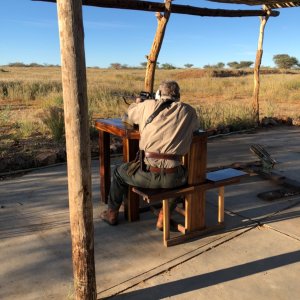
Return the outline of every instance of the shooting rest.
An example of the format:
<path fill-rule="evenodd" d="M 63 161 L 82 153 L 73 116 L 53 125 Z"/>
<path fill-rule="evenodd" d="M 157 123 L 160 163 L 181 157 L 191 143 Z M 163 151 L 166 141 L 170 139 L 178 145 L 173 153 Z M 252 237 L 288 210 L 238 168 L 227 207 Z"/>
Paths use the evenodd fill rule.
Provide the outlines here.
<path fill-rule="evenodd" d="M 193 140 L 188 154 L 183 157 L 183 164 L 188 168 L 188 184 L 182 187 L 171 189 L 154 189 L 130 188 L 125 206 L 125 216 L 130 222 L 139 220 L 139 209 L 140 195 L 147 203 L 151 204 L 156 202 L 163 201 L 164 221 L 163 241 L 165 246 L 171 246 L 224 227 L 224 187 L 238 182 L 246 173 L 233 169 L 227 169 L 206 173 L 207 163 L 207 133 L 199 131 L 193 136 Z M 99 119 L 95 121 L 95 126 L 99 133 L 99 149 L 100 171 L 100 189 L 101 201 L 107 203 L 108 192 L 110 187 L 111 174 L 110 169 L 110 134 L 117 135 L 123 139 L 123 161 L 128 162 L 134 159 L 138 150 L 139 132 L 132 126 L 123 122 L 119 119 Z M 184 212 L 185 222 L 184 226 L 178 227 L 182 235 L 175 238 L 170 238 L 170 233 L 169 198 L 183 196 L 185 197 L 185 210 Z M 207 228 L 205 221 L 205 210 L 206 190 L 219 188 L 218 195 L 218 225 Z"/>

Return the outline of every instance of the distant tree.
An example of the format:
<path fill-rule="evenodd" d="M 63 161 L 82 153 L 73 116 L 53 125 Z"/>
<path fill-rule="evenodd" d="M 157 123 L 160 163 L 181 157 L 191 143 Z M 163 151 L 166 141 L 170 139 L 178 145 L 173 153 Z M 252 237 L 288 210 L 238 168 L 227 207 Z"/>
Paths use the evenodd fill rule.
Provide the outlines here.
<path fill-rule="evenodd" d="M 251 61 L 240 61 L 239 66 L 239 68 L 248 68 L 254 63 Z"/>
<path fill-rule="evenodd" d="M 227 64 L 230 68 L 237 69 L 248 68 L 254 63 L 251 61 L 242 61 L 238 62 L 234 61 L 232 62 L 228 62 Z"/>
<path fill-rule="evenodd" d="M 140 64 L 142 68 L 146 68 L 147 64 L 147 62 L 141 62 Z"/>
<path fill-rule="evenodd" d="M 225 64 L 221 62 L 218 63 L 214 65 L 211 65 L 207 64 L 209 65 L 204 65 L 203 68 L 205 69 L 209 69 L 209 68 L 213 69 L 217 69 L 224 68 Z"/>
<path fill-rule="evenodd" d="M 193 64 L 188 63 L 183 66 L 186 68 L 192 68 L 193 66 Z"/>
<path fill-rule="evenodd" d="M 43 65 L 36 63 L 31 63 L 27 66 L 30 67 L 43 67 Z"/>
<path fill-rule="evenodd" d="M 21 62 L 12 62 L 14 63 L 9 63 L 8 66 L 11 67 L 26 67 L 26 64 L 25 64 Z"/>
<path fill-rule="evenodd" d="M 176 67 L 171 64 L 167 63 L 165 63 L 161 65 L 161 69 L 176 69 Z"/>
<path fill-rule="evenodd" d="M 110 68 L 115 69 L 121 69 L 122 65 L 119 63 L 111 63 L 110 66 Z"/>
<path fill-rule="evenodd" d="M 208 64 L 209 65 L 204 65 L 203 68 L 206 69 L 213 68 L 213 66 Z"/>
<path fill-rule="evenodd" d="M 130 67 L 126 64 L 122 64 L 120 68 L 123 69 L 128 69 Z"/>
<path fill-rule="evenodd" d="M 220 62 L 216 64 L 215 67 L 219 69 L 221 69 L 225 67 L 225 64 L 222 62 Z"/>
<path fill-rule="evenodd" d="M 288 54 L 279 54 L 273 56 L 273 60 L 276 65 L 278 68 L 287 69 L 291 69 L 291 68 L 296 66 L 300 66 L 298 61 L 297 58 L 289 56 Z"/>
<path fill-rule="evenodd" d="M 54 65 L 46 64 L 48 63 L 41 64 L 33 62 L 29 64 L 26 64 L 22 62 L 12 62 L 14 63 L 9 63 L 8 66 L 11 67 L 49 67 L 54 66 Z M 58 66 L 60 65 L 55 65 L 57 66 Z"/>
<path fill-rule="evenodd" d="M 238 69 L 239 65 L 239 63 L 235 61 L 231 62 L 228 62 L 227 64 L 229 67 L 234 69 Z"/>

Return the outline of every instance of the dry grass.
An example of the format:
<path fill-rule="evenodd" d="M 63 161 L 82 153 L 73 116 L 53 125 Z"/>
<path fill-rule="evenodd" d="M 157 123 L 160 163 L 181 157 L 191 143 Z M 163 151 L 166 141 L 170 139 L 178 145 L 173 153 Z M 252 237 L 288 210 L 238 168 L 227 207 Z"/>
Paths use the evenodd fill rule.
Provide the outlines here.
<path fill-rule="evenodd" d="M 155 88 L 162 79 L 173 79 L 178 81 L 181 87 L 182 101 L 189 103 L 197 108 L 202 114 L 204 119 L 202 123 L 206 127 L 214 126 L 249 117 L 251 108 L 253 85 L 253 77 L 250 70 L 243 71 L 209 70 L 192 70 L 156 70 Z M 28 124 L 39 121 L 40 112 L 52 106 L 59 106 L 62 102 L 61 73 L 60 67 L 27 68 L 10 67 L 12 68 L 2 68 L 0 74 L 0 125 L 5 126 L 23 120 Z M 141 69 L 124 69 L 118 70 L 89 68 L 87 72 L 88 86 L 88 95 L 90 111 L 94 118 L 99 117 L 120 117 L 127 108 L 122 99 L 122 95 L 129 96 L 143 90 L 145 70 Z M 261 76 L 260 107 L 261 117 L 266 116 L 299 118 L 300 91 L 300 73 L 295 71 L 291 74 L 285 74 L 271 71 L 275 74 L 265 74 Z"/>
<path fill-rule="evenodd" d="M 57 122 L 57 117 L 50 113 L 55 108 L 61 108 L 63 103 L 61 80 L 61 70 L 57 67 L 37 67 L 33 68 L 15 67 L 8 68 L 0 67 L 0 173 L 9 171 L 37 166 L 44 163 L 36 161 L 36 157 L 48 151 L 51 155 L 55 151 L 57 161 L 63 160 L 64 146 L 63 140 L 62 122 Z M 182 101 L 189 103 L 196 108 L 203 128 L 222 128 L 236 130 L 252 127 L 253 123 L 251 109 L 253 82 L 253 77 L 250 70 L 245 70 L 232 72 L 227 70 L 178 70 L 157 70 L 155 88 L 163 79 L 170 79 L 177 80 L 181 87 Z M 123 69 L 119 70 L 99 69 L 87 69 L 89 111 L 91 119 L 101 117 L 120 117 L 128 108 L 121 97 L 136 94 L 143 90 L 145 70 L 139 69 Z M 300 73 L 288 74 L 272 71 L 272 75 L 268 70 L 261 78 L 260 108 L 261 116 L 299 118 L 300 88 Z M 98 152 L 97 139 L 97 134 L 96 139 L 92 139 L 92 153 Z M 95 133 L 91 126 L 91 137 Z"/>

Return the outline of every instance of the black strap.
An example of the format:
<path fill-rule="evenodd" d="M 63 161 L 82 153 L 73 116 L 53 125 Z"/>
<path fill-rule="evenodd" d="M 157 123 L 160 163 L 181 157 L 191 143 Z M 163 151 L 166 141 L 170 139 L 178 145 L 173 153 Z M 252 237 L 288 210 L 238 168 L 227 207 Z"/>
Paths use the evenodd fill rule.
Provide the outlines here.
<path fill-rule="evenodd" d="M 168 100 L 164 102 L 148 117 L 148 118 L 145 123 L 144 129 L 149 123 L 151 123 L 156 116 L 163 110 L 168 107 L 170 107 L 170 106 L 174 100 Z"/>

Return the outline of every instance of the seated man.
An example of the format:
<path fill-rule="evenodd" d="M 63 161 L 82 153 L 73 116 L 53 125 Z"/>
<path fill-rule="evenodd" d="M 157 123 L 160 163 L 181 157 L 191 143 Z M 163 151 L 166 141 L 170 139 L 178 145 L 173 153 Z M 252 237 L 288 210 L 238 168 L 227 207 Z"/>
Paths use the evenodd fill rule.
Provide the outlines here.
<path fill-rule="evenodd" d="M 113 180 L 110 189 L 108 203 L 108 209 L 101 214 L 101 218 L 111 225 L 116 225 L 118 221 L 118 212 L 123 200 L 123 197 L 127 195 L 129 185 L 144 188 L 173 188 L 186 184 L 187 180 L 187 171 L 181 164 L 180 158 L 188 152 L 192 140 L 193 132 L 199 128 L 196 112 L 190 105 L 180 102 L 180 89 L 176 81 L 163 81 L 160 85 L 155 97 L 156 99 L 146 100 L 142 103 L 138 97 L 135 103 L 131 104 L 128 109 L 128 120 L 133 123 L 139 125 L 140 137 L 139 146 L 140 152 L 139 161 L 125 163 L 116 168 L 113 174 Z M 163 227 L 163 216 L 161 210 L 159 214 L 156 226 L 161 231 Z M 171 211 L 176 207 L 176 199 L 172 199 L 170 206 Z"/>

